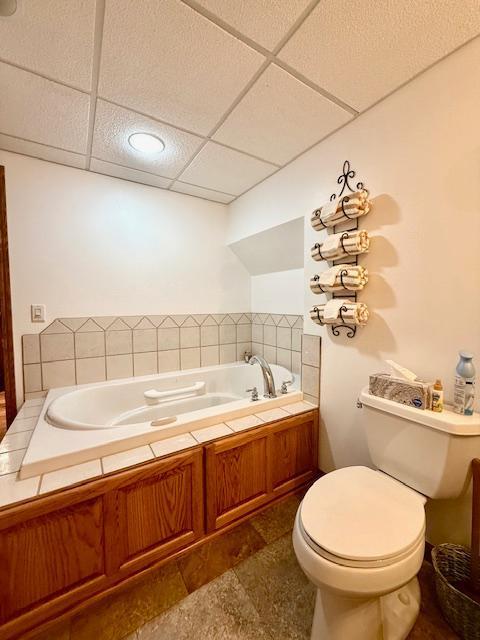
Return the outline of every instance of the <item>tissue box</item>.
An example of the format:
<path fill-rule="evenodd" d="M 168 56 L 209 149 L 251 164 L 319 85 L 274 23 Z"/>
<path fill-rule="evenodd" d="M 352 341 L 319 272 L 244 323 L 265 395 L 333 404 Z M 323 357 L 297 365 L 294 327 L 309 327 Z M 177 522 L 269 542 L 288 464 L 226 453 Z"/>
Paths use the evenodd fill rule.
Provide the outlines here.
<path fill-rule="evenodd" d="M 420 381 L 410 381 L 403 379 L 394 377 L 385 373 L 370 375 L 369 390 L 370 394 L 420 409 L 430 409 L 431 405 L 431 383 Z"/>

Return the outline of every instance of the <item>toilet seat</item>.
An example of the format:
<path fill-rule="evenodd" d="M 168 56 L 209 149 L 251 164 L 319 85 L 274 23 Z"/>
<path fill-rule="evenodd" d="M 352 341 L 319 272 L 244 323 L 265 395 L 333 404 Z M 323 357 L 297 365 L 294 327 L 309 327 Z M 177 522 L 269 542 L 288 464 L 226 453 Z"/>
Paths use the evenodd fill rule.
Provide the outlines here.
<path fill-rule="evenodd" d="M 299 529 L 307 545 L 318 554 L 331 562 L 348 567 L 368 568 L 385 567 L 400 561 L 413 553 L 424 540 L 425 530 L 424 497 L 389 477 L 366 467 L 348 467 L 326 474 L 310 488 L 302 501 L 299 511 Z"/>

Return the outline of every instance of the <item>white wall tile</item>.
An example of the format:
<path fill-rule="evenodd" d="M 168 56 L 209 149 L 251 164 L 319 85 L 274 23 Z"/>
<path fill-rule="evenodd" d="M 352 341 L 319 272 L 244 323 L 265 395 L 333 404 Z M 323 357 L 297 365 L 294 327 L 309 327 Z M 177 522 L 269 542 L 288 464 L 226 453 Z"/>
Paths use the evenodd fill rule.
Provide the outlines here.
<path fill-rule="evenodd" d="M 105 355 L 105 334 L 102 330 L 101 332 L 95 331 L 96 332 L 75 333 L 75 358 L 89 358 L 103 356 Z"/>
<path fill-rule="evenodd" d="M 25 392 L 34 392 L 42 390 L 41 364 L 26 364 L 23 369 L 24 377 L 24 386 Z"/>
<path fill-rule="evenodd" d="M 180 351 L 180 366 L 182 370 L 200 367 L 200 348 L 182 348 Z"/>
<path fill-rule="evenodd" d="M 158 355 L 156 351 L 152 352 L 136 353 L 133 355 L 134 363 L 133 375 L 136 376 L 150 375 L 154 374 L 158 372 Z"/>
<path fill-rule="evenodd" d="M 76 384 L 75 375 L 75 360 L 64 360 L 62 361 L 46 362 L 42 364 L 43 389 L 48 389 L 65 386 L 70 386 Z"/>
<path fill-rule="evenodd" d="M 158 352 L 158 369 L 159 373 L 162 373 L 171 371 L 175 371 L 180 369 L 180 349 L 175 349 L 173 350 L 166 350 Z"/>
<path fill-rule="evenodd" d="M 132 330 L 116 330 L 110 331 L 106 330 L 106 355 L 118 355 L 132 353 L 133 349 Z"/>
<path fill-rule="evenodd" d="M 91 358 L 81 358 L 76 360 L 76 374 L 77 384 L 82 384 L 98 382 L 106 380 L 106 361 L 105 357 L 95 357 Z"/>
<path fill-rule="evenodd" d="M 134 376 L 133 375 L 133 354 L 127 354 L 123 355 L 112 355 L 106 357 L 107 376 L 107 380 Z"/>

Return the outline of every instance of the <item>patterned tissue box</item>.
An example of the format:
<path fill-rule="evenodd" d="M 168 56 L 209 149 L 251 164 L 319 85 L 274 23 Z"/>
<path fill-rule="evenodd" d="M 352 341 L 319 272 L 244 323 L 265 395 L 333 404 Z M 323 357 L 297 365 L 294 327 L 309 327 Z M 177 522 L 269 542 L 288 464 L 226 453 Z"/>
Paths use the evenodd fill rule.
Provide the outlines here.
<path fill-rule="evenodd" d="M 369 389 L 370 394 L 420 409 L 431 409 L 431 383 L 420 381 L 408 381 L 400 378 L 396 378 L 386 373 L 379 373 L 370 376 Z"/>

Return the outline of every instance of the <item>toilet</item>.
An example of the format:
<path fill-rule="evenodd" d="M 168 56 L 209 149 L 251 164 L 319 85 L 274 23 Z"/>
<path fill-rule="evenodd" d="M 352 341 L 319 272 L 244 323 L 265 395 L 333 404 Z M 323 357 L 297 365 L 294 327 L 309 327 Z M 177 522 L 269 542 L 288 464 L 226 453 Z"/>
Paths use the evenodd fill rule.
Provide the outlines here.
<path fill-rule="evenodd" d="M 317 589 L 314 616 L 311 635 L 312 640 L 404 640 L 413 627 L 419 612 L 421 597 L 417 574 L 423 562 L 425 542 L 425 505 L 427 498 L 442 499 L 458 497 L 468 487 L 471 459 L 480 455 L 480 416 L 462 416 L 449 411 L 438 413 L 414 408 L 371 395 L 365 388 L 360 395 L 359 405 L 362 409 L 362 420 L 372 461 L 376 469 L 359 466 L 346 467 L 327 474 L 318 480 L 307 492 L 298 509 L 293 532 L 293 546 L 301 568 Z"/>

